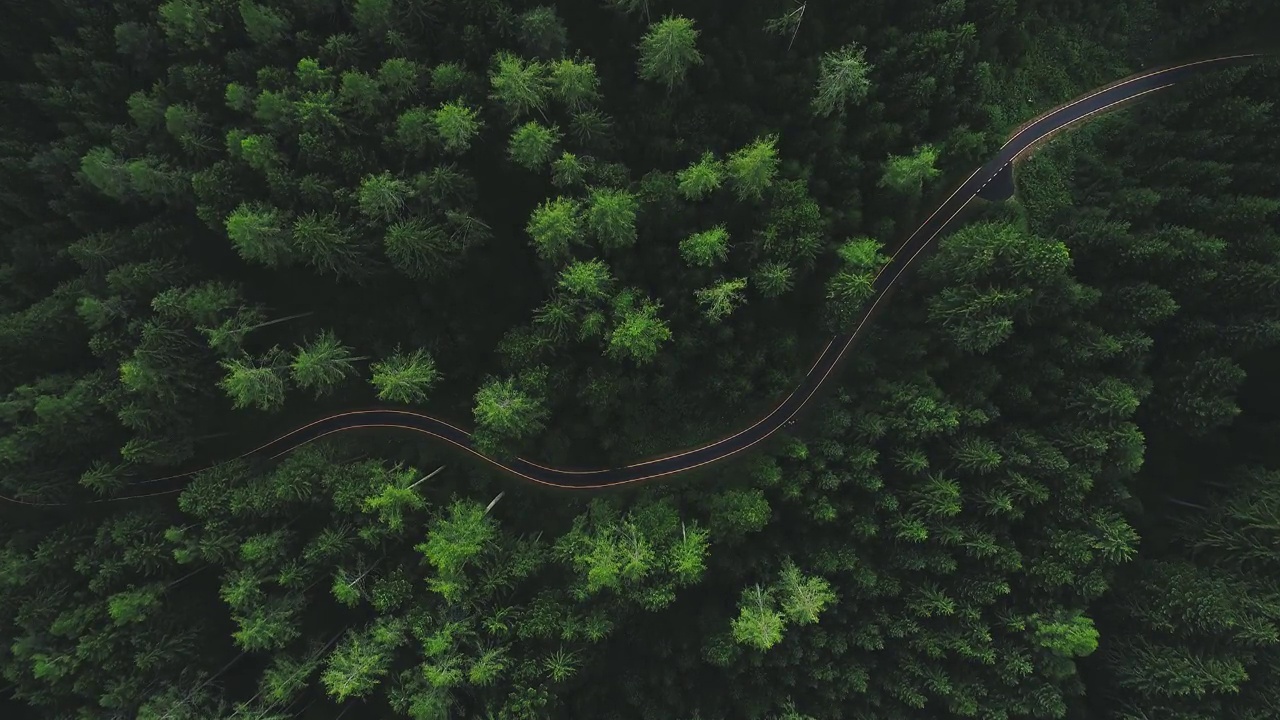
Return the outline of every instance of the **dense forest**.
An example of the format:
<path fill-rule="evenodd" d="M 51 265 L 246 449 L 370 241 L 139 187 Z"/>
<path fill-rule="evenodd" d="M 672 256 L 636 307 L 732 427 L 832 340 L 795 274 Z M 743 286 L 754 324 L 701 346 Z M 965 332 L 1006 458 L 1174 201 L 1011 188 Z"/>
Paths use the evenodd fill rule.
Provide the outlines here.
<path fill-rule="evenodd" d="M 334 434 L 277 457 L 236 456 L 313 419 L 352 408 L 407 407 L 469 427 L 484 452 L 577 468 L 630 463 L 735 433 L 789 393 L 830 337 L 862 312 L 875 272 L 942 199 L 1025 122 L 1083 93 L 1153 67 L 1271 47 L 1280 6 L 1265 0 L 168 0 L 5 0 L 0 43 L 0 712 L 6 718 L 193 720 L 337 719 L 933 720 L 1271 720 L 1280 714 L 1280 60 L 1270 58 L 1196 77 L 1055 136 L 1017 164 L 1014 198 L 974 203 L 919 266 L 798 423 L 745 454 L 667 479 L 609 491 L 555 491 L 523 483 L 444 443 L 384 428 Z"/>

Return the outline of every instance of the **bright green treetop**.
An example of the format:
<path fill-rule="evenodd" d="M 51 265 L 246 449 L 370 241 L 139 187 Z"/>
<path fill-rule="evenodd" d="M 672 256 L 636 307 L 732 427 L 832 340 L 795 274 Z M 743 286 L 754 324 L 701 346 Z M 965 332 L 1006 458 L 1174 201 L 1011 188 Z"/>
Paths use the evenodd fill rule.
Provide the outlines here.
<path fill-rule="evenodd" d="M 695 29 L 693 20 L 680 16 L 670 15 L 651 25 L 639 44 L 639 73 L 641 78 L 660 83 L 671 89 L 683 82 L 689 69 L 694 66 L 702 64 L 703 58 L 695 45 L 700 31 Z"/>
<path fill-rule="evenodd" d="M 422 403 L 426 401 L 432 388 L 441 380 L 441 375 L 436 366 L 434 360 L 427 351 L 419 349 L 409 353 L 397 351 L 384 360 L 372 363 L 372 383 L 377 390 L 377 395 L 380 400 L 402 403 Z"/>

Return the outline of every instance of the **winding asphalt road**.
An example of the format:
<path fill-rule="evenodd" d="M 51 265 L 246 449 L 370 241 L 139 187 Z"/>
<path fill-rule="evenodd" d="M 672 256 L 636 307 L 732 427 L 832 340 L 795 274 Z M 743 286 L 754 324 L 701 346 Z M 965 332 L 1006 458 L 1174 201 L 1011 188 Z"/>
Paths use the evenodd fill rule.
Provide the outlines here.
<path fill-rule="evenodd" d="M 318 420 L 245 454 L 277 457 L 313 440 L 342 431 L 360 428 L 400 428 L 430 435 L 468 451 L 518 477 L 541 485 L 578 489 L 604 488 L 674 475 L 726 459 L 756 445 L 786 425 L 821 389 L 839 362 L 882 308 L 889 290 L 905 277 L 909 268 L 989 182 L 1035 144 L 1075 124 L 1118 105 L 1162 90 L 1203 72 L 1251 62 L 1258 54 L 1214 58 L 1142 74 L 1058 107 L 1017 131 L 1001 148 L 995 158 L 969 176 L 900 247 L 873 281 L 873 295 L 853 328 L 831 339 L 798 387 L 770 413 L 728 437 L 697 447 L 659 458 L 620 467 L 591 470 L 573 470 L 549 467 L 521 458 L 503 462 L 475 451 L 469 432 L 439 419 L 410 411 L 383 409 L 344 412 Z"/>
<path fill-rule="evenodd" d="M 1248 63 L 1262 55 L 1250 54 L 1203 60 L 1143 74 L 1102 89 L 1054 109 L 1017 131 L 988 163 L 971 174 L 901 246 L 873 280 L 873 294 L 853 328 L 831 339 L 797 388 L 769 413 L 727 438 L 659 458 L 620 467 L 591 470 L 573 470 L 543 466 L 522 458 L 506 461 L 491 458 L 473 449 L 470 433 L 440 419 L 406 410 L 380 409 L 343 412 L 310 423 L 240 456 L 281 456 L 302 445 L 337 432 L 363 428 L 395 428 L 415 431 L 451 443 L 522 479 L 547 486 L 576 489 L 605 488 L 674 475 L 726 459 L 755 446 L 786 425 L 816 395 L 866 327 L 883 311 L 889 291 L 905 277 L 911 265 L 965 209 L 993 179 L 1035 144 L 1094 115 L 1174 85 L 1202 72 Z M 190 476 L 194 471 L 147 482 Z M 129 497 L 92 501 L 109 502 Z"/>

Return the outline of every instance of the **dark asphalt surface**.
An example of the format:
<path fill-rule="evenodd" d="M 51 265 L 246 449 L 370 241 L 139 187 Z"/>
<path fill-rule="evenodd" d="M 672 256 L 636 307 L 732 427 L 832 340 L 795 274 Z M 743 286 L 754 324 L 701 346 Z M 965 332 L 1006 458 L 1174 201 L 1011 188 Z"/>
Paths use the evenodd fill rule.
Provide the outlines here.
<path fill-rule="evenodd" d="M 674 475 L 736 455 L 782 429 L 818 392 L 860 335 L 884 308 L 887 292 L 904 278 L 910 267 L 986 185 L 1033 144 L 1106 109 L 1179 83 L 1196 74 L 1250 62 L 1259 55 L 1237 55 L 1174 67 L 1135 78 L 1052 110 L 1014 135 L 991 161 L 971 175 L 906 241 L 877 277 L 868 305 L 850 331 L 834 338 L 795 391 L 769 414 L 731 436 L 703 446 L 619 468 L 580 470 L 548 468 L 523 459 L 500 461 L 478 453 L 471 446 L 471 434 L 444 421 L 405 410 L 359 410 L 330 416 L 307 425 L 252 451 L 250 455 L 269 454 L 274 457 L 329 434 L 357 428 L 401 428 L 427 434 L 471 452 L 521 478 L 549 486 L 567 488 L 601 488 Z"/>
<path fill-rule="evenodd" d="M 700 447 L 628 466 L 595 470 L 573 470 L 544 467 L 527 460 L 498 461 L 474 451 L 469 432 L 436 418 L 408 411 L 385 409 L 361 410 L 329 416 L 294 431 L 244 455 L 277 457 L 319 437 L 347 430 L 378 427 L 406 429 L 433 436 L 467 450 L 522 479 L 545 485 L 576 489 L 601 488 L 674 475 L 725 459 L 758 444 L 784 426 L 815 396 L 865 328 L 884 310 L 887 292 L 906 276 L 908 269 L 988 183 L 1033 144 L 1069 126 L 1116 105 L 1174 85 L 1200 73 L 1250 62 L 1259 55 L 1240 55 L 1189 63 L 1137 77 L 1056 108 L 1016 133 L 991 161 L 972 174 L 904 243 L 874 281 L 874 293 L 854 327 L 833 339 L 798 387 L 769 414 L 731 436 Z"/>

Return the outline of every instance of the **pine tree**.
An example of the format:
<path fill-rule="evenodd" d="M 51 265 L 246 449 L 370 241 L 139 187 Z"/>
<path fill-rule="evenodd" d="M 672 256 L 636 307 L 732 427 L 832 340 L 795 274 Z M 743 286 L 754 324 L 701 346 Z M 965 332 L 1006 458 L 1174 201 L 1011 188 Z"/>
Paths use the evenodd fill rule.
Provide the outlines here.
<path fill-rule="evenodd" d="M 740 201 L 757 201 L 763 198 L 765 190 L 772 185 L 780 164 L 776 147 L 777 136 L 766 136 L 756 140 L 751 144 L 731 154 L 725 164 L 727 172 L 735 193 Z"/>
<path fill-rule="evenodd" d="M 635 195 L 625 190 L 596 188 L 589 193 L 585 215 L 587 227 L 595 236 L 604 250 L 617 250 L 629 247 L 635 243 L 637 235 L 636 222 L 638 203 Z"/>
<path fill-rule="evenodd" d="M 538 61 L 528 62 L 508 53 L 495 53 L 489 77 L 493 93 L 491 97 L 503 105 L 514 120 L 533 111 L 542 112 L 551 89 L 547 66 Z"/>
<path fill-rule="evenodd" d="M 720 164 L 711 152 L 705 152 L 697 162 L 677 174 L 680 194 L 687 200 L 694 201 L 702 199 L 719 187 L 723 183 L 722 169 Z"/>
<path fill-rule="evenodd" d="M 549 6 L 538 6 L 528 10 L 521 14 L 518 21 L 517 36 L 529 54 L 544 59 L 554 58 L 562 54 L 568 42 L 567 29 L 556 13 L 554 8 Z"/>
<path fill-rule="evenodd" d="M 483 122 L 479 120 L 477 112 L 460 101 L 445 103 L 432 112 L 432 122 L 439 141 L 447 152 L 458 154 L 466 152 L 470 147 L 473 139 L 483 127 Z"/>
<path fill-rule="evenodd" d="M 542 400 L 524 388 L 512 377 L 500 380 L 492 379 L 486 382 L 475 395 L 474 413 L 478 434 L 490 439 L 498 439 L 502 441 L 518 440 L 538 433 L 542 428 L 548 413 Z"/>
<path fill-rule="evenodd" d="M 710 229 L 693 234 L 680 242 L 679 249 L 682 256 L 688 265 L 698 267 L 710 267 L 725 261 L 728 256 L 728 233 L 724 225 L 719 225 Z"/>
<path fill-rule="evenodd" d="M 397 118 L 396 125 L 395 141 L 398 146 L 407 150 L 416 155 L 425 155 L 434 143 L 438 127 L 435 114 L 422 106 L 416 106 L 405 111 Z"/>
<path fill-rule="evenodd" d="M 768 650 L 780 642 L 785 624 L 782 614 L 777 611 L 771 593 L 760 585 L 755 585 L 744 590 L 739 603 L 739 613 L 732 623 L 733 638 L 739 643 L 761 650 Z"/>
<path fill-rule="evenodd" d="M 241 205 L 226 218 L 225 226 L 227 234 L 237 251 L 244 259 L 274 267 L 284 264 L 292 259 L 289 236 L 284 227 L 284 219 L 280 211 L 265 205 L 246 204 Z"/>
<path fill-rule="evenodd" d="M 287 365 L 284 361 L 284 351 L 276 346 L 259 358 L 245 357 L 222 360 L 218 363 L 227 373 L 219 384 L 233 400 L 233 408 L 253 407 L 263 411 L 275 411 L 284 404 L 285 380 L 284 371 Z"/>
<path fill-rule="evenodd" d="M 600 84 L 595 63 L 590 60 L 578 60 L 562 59 L 552 63 L 550 70 L 550 83 L 552 91 L 558 100 L 574 111 L 580 111 L 598 103 L 600 98 L 599 89 Z"/>
<path fill-rule="evenodd" d="M 407 183 L 395 177 L 389 172 L 385 171 L 376 175 L 367 175 L 361 181 L 358 194 L 358 200 L 361 212 L 369 218 L 389 222 L 398 218 L 413 191 Z"/>
<path fill-rule="evenodd" d="M 683 82 L 690 68 L 703 63 L 703 57 L 695 46 L 699 33 L 691 19 L 675 15 L 669 15 L 661 20 L 651 25 L 639 44 L 639 74 L 642 79 L 660 83 L 670 90 Z"/>
<path fill-rule="evenodd" d="M 937 150 L 932 145 L 923 145 L 914 149 L 913 154 L 904 156 L 890 156 L 885 164 L 884 173 L 879 183 L 881 187 L 888 187 L 915 197 L 920 194 L 926 181 L 936 178 L 941 172 L 934 167 L 938 156 Z"/>
<path fill-rule="evenodd" d="M 338 276 L 354 275 L 358 272 L 360 252 L 354 247 L 354 240 L 350 230 L 335 213 L 321 215 L 311 211 L 295 219 L 292 226 L 291 243 L 297 254 L 313 267 L 327 274 Z"/>
<path fill-rule="evenodd" d="M 593 260 L 572 262 L 561 271 L 557 283 L 559 287 L 573 297 L 585 300 L 600 300 L 608 297 L 613 283 L 613 279 L 609 268 L 602 260 L 594 259 Z"/>
<path fill-rule="evenodd" d="M 259 45 L 268 46 L 280 41 L 288 29 L 289 23 L 284 17 L 272 9 L 249 0 L 242 0 L 239 4 L 239 12 L 246 32 L 252 41 Z"/>
<path fill-rule="evenodd" d="M 757 267 L 752 276 L 752 286 L 767 298 L 777 297 L 791 290 L 794 286 L 794 270 L 784 262 L 767 262 Z"/>
<path fill-rule="evenodd" d="M 837 50 L 824 53 L 820 62 L 819 73 L 813 105 L 814 112 L 820 116 L 843 115 L 849 104 L 859 102 L 866 98 L 871 86 L 868 76 L 872 67 L 865 61 L 865 50 L 854 42 Z"/>
<path fill-rule="evenodd" d="M 328 657 L 320 678 L 329 696 L 340 702 L 353 697 L 362 697 L 379 684 L 381 680 L 389 671 L 393 650 L 402 643 L 403 628 L 394 622 L 374 626 L 362 632 L 350 632 Z"/>
<path fill-rule="evenodd" d="M 434 359 L 425 350 L 420 349 L 410 352 L 403 352 L 398 350 L 386 359 L 372 363 L 372 383 L 377 390 L 377 395 L 380 400 L 409 404 L 426 402 L 430 392 L 442 377 L 435 365 Z"/>
<path fill-rule="evenodd" d="M 582 212 L 580 202 L 569 198 L 559 197 L 542 203 L 534 210 L 526 226 L 526 230 L 532 239 L 539 257 L 548 262 L 561 262 L 569 258 L 573 247 L 582 243 Z"/>
<path fill-rule="evenodd" d="M 515 163 L 529 170 L 537 170 L 548 164 L 556 154 L 556 144 L 561 140 L 561 134 L 557 126 L 545 126 L 533 120 L 520 126 L 512 133 L 508 147 L 508 154 Z"/>
<path fill-rule="evenodd" d="M 424 71 L 417 63 L 402 57 L 393 57 L 384 61 L 379 68 L 377 78 L 379 84 L 383 91 L 390 97 L 397 100 L 405 100 L 413 96 Z M 382 0 L 363 0 L 367 2 L 382 2 Z"/>
<path fill-rule="evenodd" d="M 312 342 L 305 346 L 300 346 L 296 349 L 293 361 L 290 367 L 294 381 L 301 388 L 314 390 L 317 397 L 329 392 L 354 371 L 353 362 L 361 358 L 353 358 L 349 347 L 342 345 L 332 331 L 327 330 L 321 332 Z"/>
<path fill-rule="evenodd" d="M 672 340 L 672 334 L 667 324 L 657 315 L 662 305 L 647 299 L 637 302 L 624 304 L 618 315 L 617 324 L 609 331 L 607 354 L 616 359 L 628 358 L 639 364 L 649 363 L 656 357 L 662 343 Z"/>
<path fill-rule="evenodd" d="M 704 315 L 711 323 L 718 323 L 731 314 L 737 307 L 745 302 L 745 291 L 748 281 L 744 278 L 735 278 L 721 281 L 711 286 L 695 291 L 695 296 L 702 309 Z"/>
<path fill-rule="evenodd" d="M 189 48 L 196 50 L 206 47 L 211 41 L 211 37 L 221 29 L 220 24 L 212 18 L 213 12 L 209 6 L 197 0 L 169 0 L 158 7 L 160 26 L 168 38 Z"/>

